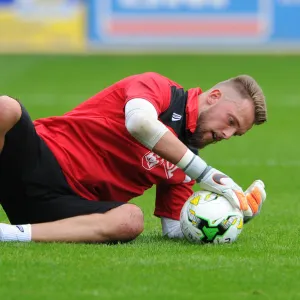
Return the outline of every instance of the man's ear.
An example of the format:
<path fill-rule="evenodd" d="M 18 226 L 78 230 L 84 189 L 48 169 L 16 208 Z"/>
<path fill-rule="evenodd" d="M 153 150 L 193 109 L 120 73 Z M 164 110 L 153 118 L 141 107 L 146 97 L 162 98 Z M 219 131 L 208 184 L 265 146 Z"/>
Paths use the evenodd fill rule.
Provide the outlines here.
<path fill-rule="evenodd" d="M 217 103 L 221 98 L 222 94 L 220 90 L 219 89 L 215 89 L 211 91 L 210 90 L 207 101 L 209 105 L 213 105 Z"/>

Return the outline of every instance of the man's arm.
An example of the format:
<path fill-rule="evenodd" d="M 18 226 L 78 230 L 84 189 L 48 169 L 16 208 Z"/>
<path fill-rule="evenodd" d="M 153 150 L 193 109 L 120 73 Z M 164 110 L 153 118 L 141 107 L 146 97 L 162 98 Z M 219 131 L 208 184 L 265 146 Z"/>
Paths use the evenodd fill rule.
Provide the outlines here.
<path fill-rule="evenodd" d="M 158 119 L 157 111 L 151 103 L 145 99 L 140 98 L 138 99 L 133 99 L 128 102 L 125 107 L 125 121 L 126 127 L 130 134 L 145 146 L 161 157 L 172 163 L 185 171 L 186 174 L 193 179 L 199 178 L 207 166 L 206 162 L 196 155 L 190 150 L 162 123 Z"/>

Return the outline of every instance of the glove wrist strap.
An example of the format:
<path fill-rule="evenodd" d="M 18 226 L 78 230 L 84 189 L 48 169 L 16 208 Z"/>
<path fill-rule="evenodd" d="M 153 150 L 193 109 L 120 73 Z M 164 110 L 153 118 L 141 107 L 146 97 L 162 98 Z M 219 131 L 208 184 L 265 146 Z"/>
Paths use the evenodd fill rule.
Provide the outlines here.
<path fill-rule="evenodd" d="M 195 179 L 199 177 L 207 167 L 207 165 L 205 161 L 201 159 L 198 155 L 195 155 L 189 148 L 181 159 L 176 165 L 184 171 L 190 178 Z"/>
<path fill-rule="evenodd" d="M 197 183 L 201 182 L 204 177 L 212 168 L 211 166 L 207 166 L 202 173 L 198 178 L 196 178 Z"/>

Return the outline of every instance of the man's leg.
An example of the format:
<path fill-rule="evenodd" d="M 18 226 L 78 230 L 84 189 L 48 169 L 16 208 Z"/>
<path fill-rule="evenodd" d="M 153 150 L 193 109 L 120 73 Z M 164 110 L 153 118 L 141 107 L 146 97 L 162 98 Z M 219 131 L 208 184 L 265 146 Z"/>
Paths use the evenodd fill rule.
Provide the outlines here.
<path fill-rule="evenodd" d="M 54 241 L 77 242 L 96 242 L 125 241 L 133 239 L 143 231 L 143 216 L 141 210 L 134 205 L 110 201 L 90 201 L 79 197 L 70 189 L 54 156 L 37 134 L 28 113 L 16 100 L 6 96 L 0 96 L 0 201 L 11 222 L 16 225 L 0 224 L 0 241 Z"/>
<path fill-rule="evenodd" d="M 20 118 L 22 113 L 20 104 L 14 99 L 8 96 L 0 96 L 0 152 L 2 151 L 4 144 L 5 136 L 8 131 L 18 122 Z"/>
<path fill-rule="evenodd" d="M 30 240 L 38 242 L 77 242 L 98 243 L 102 243 L 120 241 L 129 241 L 135 239 L 143 230 L 143 214 L 140 208 L 132 204 L 122 204 L 124 205 L 112 209 L 103 214 L 97 213 L 73 217 L 52 222 L 43 223 L 28 225 L 14 225 L 0 224 L 0 241 L 30 241 Z"/>
<path fill-rule="evenodd" d="M 143 230 L 143 214 L 140 208 L 132 204 L 125 204 L 102 214 L 94 214 L 74 217 L 53 222 L 36 224 L 32 224 L 32 241 L 43 242 L 49 242 L 53 241 L 60 242 L 81 242 L 102 243 L 114 241 L 127 241 L 135 239 Z"/>

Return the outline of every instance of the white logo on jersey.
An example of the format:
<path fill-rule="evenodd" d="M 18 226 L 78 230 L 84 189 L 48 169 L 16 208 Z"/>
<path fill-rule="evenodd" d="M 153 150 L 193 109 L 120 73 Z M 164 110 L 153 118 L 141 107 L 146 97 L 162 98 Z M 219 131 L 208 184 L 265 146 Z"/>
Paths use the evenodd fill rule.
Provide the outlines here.
<path fill-rule="evenodd" d="M 142 164 L 145 169 L 150 170 L 155 167 L 160 165 L 165 161 L 161 157 L 156 154 L 152 152 L 149 152 L 144 155 L 142 160 Z"/>
<path fill-rule="evenodd" d="M 166 162 L 164 165 L 165 170 L 166 174 L 166 176 L 168 179 L 173 177 L 174 174 L 173 174 L 176 169 L 177 169 L 179 168 L 175 165 L 167 161 Z"/>
<path fill-rule="evenodd" d="M 162 158 L 158 155 L 152 152 L 148 152 L 143 156 L 142 161 L 142 165 L 146 170 L 150 170 L 158 166 L 163 165 L 167 179 L 168 179 L 172 178 L 174 174 L 173 174 L 176 169 L 177 171 L 178 167 L 177 166 L 169 162 Z"/>
<path fill-rule="evenodd" d="M 182 117 L 181 115 L 174 113 L 172 115 L 172 121 L 180 121 Z"/>

